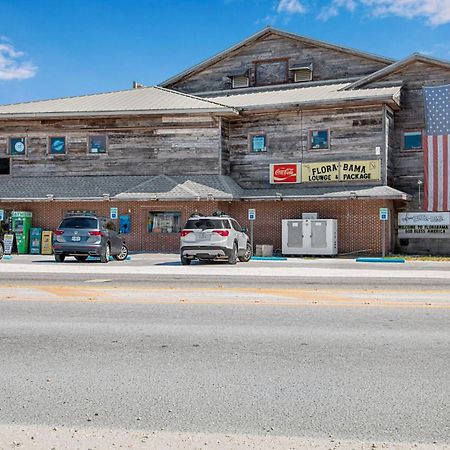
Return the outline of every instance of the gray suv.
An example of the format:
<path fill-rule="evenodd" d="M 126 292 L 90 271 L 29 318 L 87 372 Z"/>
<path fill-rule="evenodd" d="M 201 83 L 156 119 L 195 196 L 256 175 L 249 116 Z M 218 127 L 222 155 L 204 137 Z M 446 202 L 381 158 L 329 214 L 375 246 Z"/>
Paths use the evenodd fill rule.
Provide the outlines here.
<path fill-rule="evenodd" d="M 76 260 L 84 262 L 88 256 L 99 256 L 102 263 L 107 263 L 112 255 L 116 260 L 121 261 L 125 260 L 128 255 L 128 249 L 123 239 L 116 231 L 114 223 L 109 219 L 92 215 L 82 214 L 78 215 L 72 215 L 63 219 L 53 236 L 53 248 L 56 262 L 63 262 L 66 256 L 74 256 Z"/>
<path fill-rule="evenodd" d="M 231 217 L 221 214 L 210 216 L 192 216 L 187 222 L 180 234 L 180 255 L 182 265 L 189 265 L 193 259 L 197 259 L 201 261 L 217 259 L 227 259 L 229 264 L 236 264 L 237 260 L 244 262 L 248 262 L 251 258 L 252 254 L 252 250 L 246 228 L 241 227 L 237 221 Z"/>

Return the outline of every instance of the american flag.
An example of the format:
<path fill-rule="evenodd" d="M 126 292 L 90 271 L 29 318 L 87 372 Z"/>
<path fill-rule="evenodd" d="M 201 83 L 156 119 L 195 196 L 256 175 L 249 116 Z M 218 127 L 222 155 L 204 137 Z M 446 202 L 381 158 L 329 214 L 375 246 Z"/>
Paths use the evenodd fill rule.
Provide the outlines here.
<path fill-rule="evenodd" d="M 450 85 L 434 87 L 424 87 L 426 130 L 424 138 L 424 210 L 429 211 L 450 211 L 450 182 L 449 178 L 450 170 Z"/>

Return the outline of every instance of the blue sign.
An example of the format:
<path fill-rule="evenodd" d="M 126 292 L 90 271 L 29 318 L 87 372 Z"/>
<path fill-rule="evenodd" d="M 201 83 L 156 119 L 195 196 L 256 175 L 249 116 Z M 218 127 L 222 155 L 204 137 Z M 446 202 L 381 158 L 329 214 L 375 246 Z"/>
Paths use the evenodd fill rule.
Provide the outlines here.
<path fill-rule="evenodd" d="M 381 221 L 385 221 L 389 220 L 389 209 L 387 208 L 380 208 L 379 212 Z"/>
<path fill-rule="evenodd" d="M 111 207 L 110 210 L 110 218 L 113 219 L 113 220 L 118 218 L 118 208 L 116 207 Z"/>
<path fill-rule="evenodd" d="M 66 142 L 65 137 L 51 137 L 50 140 L 50 154 L 65 154 L 66 152 Z"/>
<path fill-rule="evenodd" d="M 26 153 L 26 145 L 25 138 L 10 138 L 10 154 L 13 155 L 25 155 Z"/>
<path fill-rule="evenodd" d="M 256 218 L 256 209 L 249 209 L 248 212 L 248 220 L 250 221 L 254 221 Z"/>

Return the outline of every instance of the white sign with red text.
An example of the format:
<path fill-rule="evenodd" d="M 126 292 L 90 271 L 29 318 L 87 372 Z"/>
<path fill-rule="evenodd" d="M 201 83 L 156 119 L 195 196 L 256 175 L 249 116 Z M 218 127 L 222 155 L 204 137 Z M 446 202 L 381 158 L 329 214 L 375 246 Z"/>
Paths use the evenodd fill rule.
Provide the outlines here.
<path fill-rule="evenodd" d="M 270 164 L 270 184 L 289 183 L 301 183 L 301 163 L 281 163 L 279 164 Z"/>

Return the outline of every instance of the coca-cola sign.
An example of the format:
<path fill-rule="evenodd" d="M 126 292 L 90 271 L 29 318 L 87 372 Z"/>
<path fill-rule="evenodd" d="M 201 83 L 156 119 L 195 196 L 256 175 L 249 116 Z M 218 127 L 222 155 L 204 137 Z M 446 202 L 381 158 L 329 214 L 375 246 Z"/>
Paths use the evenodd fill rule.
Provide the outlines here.
<path fill-rule="evenodd" d="M 274 184 L 281 183 L 300 183 L 301 178 L 300 175 L 300 164 L 296 163 L 288 163 L 284 164 L 270 164 L 270 183 Z"/>

